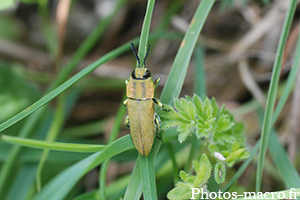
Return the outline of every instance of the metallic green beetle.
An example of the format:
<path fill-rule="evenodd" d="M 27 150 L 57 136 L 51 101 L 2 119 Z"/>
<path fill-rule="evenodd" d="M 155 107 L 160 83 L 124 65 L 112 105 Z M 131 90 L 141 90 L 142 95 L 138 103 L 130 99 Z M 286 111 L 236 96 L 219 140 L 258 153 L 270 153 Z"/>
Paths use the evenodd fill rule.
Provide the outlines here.
<path fill-rule="evenodd" d="M 161 108 L 163 108 L 163 105 L 158 99 L 154 98 L 154 94 L 155 88 L 158 85 L 160 78 L 157 78 L 154 82 L 149 71 L 146 67 L 145 62 L 151 46 L 150 44 L 142 66 L 140 65 L 140 61 L 135 51 L 132 42 L 131 44 L 133 53 L 135 55 L 139 65 L 139 67 L 132 71 L 131 75 L 129 79 L 125 81 L 126 85 L 127 96 L 128 98 L 122 103 L 127 107 L 128 111 L 128 115 L 125 120 L 124 124 L 130 129 L 132 139 L 135 146 L 139 153 L 143 156 L 148 156 L 152 148 L 152 147 L 156 133 L 160 130 L 160 120 L 158 116 L 155 112 L 154 102 Z"/>

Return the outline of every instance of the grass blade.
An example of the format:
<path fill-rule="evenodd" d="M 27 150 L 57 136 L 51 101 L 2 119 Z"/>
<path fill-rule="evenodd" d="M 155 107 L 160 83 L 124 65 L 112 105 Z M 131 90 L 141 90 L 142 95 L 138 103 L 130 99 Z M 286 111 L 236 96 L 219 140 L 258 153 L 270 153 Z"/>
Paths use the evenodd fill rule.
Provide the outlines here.
<path fill-rule="evenodd" d="M 46 149 L 60 151 L 79 152 L 97 152 L 103 150 L 105 147 L 105 145 L 98 145 L 82 144 L 66 143 L 56 142 L 42 141 L 31 139 L 16 137 L 12 136 L 2 135 L 1 138 L 2 139 L 7 142 L 13 144 L 29 147 L 34 148 L 42 149 Z"/>
<path fill-rule="evenodd" d="M 65 93 L 63 93 L 58 97 L 58 101 L 57 106 L 54 113 L 54 117 L 48 130 L 46 138 L 46 141 L 53 142 L 57 137 L 61 130 L 63 126 L 63 123 L 65 118 L 66 112 L 64 112 L 66 104 L 67 104 L 65 96 Z M 50 151 L 49 149 L 45 149 L 44 148 L 43 153 L 39 162 L 37 171 L 36 176 L 36 180 L 37 190 L 40 191 L 42 183 L 41 182 L 41 177 L 42 171 L 44 164 L 46 161 Z"/>
<path fill-rule="evenodd" d="M 94 154 L 68 168 L 62 172 L 48 183 L 34 198 L 34 200 L 46 199 L 49 200 L 59 200 L 64 199 L 68 192 L 72 189 L 79 179 L 92 169 L 101 163 L 105 160 L 110 158 L 125 151 L 134 147 L 131 139 L 129 135 L 125 135 L 127 136 L 122 137 L 108 145 L 100 152 Z"/>
<path fill-rule="evenodd" d="M 138 55 L 140 59 L 143 59 L 144 59 L 147 52 L 148 47 L 148 43 L 149 33 L 151 21 L 153 11 L 155 2 L 155 0 L 148 0 L 148 2 L 145 17 L 143 23 L 141 34 L 140 36 L 139 47 Z M 135 66 L 139 67 L 137 62 L 137 65 Z M 145 60 L 141 60 L 143 61 Z"/>
<path fill-rule="evenodd" d="M 106 187 L 106 191 L 107 199 L 120 199 L 121 197 L 124 193 L 124 191 L 128 184 L 130 178 L 129 174 L 128 176 L 122 177 L 120 178 L 116 181 L 110 184 Z M 73 199 L 74 200 L 99 200 L 99 191 L 97 190 L 93 190 L 95 191 L 87 192 Z"/>
<path fill-rule="evenodd" d="M 24 164 L 21 168 L 15 179 L 14 183 L 11 190 L 10 190 L 8 196 L 7 194 L 6 200 L 10 200 L 23 199 L 29 192 L 31 188 L 34 183 L 34 177 L 36 172 L 36 168 L 37 168 L 36 164 L 30 164 L 26 163 L 28 164 Z"/>
<path fill-rule="evenodd" d="M 62 132 L 62 137 L 67 138 L 76 138 L 94 136 L 100 134 L 98 133 L 104 131 L 105 125 L 107 122 L 107 120 L 105 119 L 101 119 L 101 120 L 84 124 L 64 129 Z"/>
<path fill-rule="evenodd" d="M 272 131 L 271 129 L 270 136 L 268 147 L 273 160 L 278 171 L 281 176 L 283 181 L 287 187 L 291 188 L 295 188 L 300 187 L 300 179 L 299 175 L 294 167 L 288 158 L 288 157 L 283 147 L 279 141 L 276 134 L 273 129 Z M 226 192 L 242 174 L 250 163 L 258 151 L 260 145 L 261 139 L 261 137 L 257 142 L 250 155 L 238 170 L 235 174 L 222 191 L 222 192 Z M 261 107 L 258 111 L 258 117 L 259 121 L 262 121 L 263 117 L 263 112 Z M 281 99 L 284 98 L 281 95 Z M 292 74 L 289 75 L 292 76 Z M 275 115 L 273 118 L 274 119 Z"/>
<path fill-rule="evenodd" d="M 10 151 L 7 158 L 2 166 L 0 173 L 0 199 L 2 196 L 2 191 L 6 181 L 7 181 L 8 177 L 9 176 L 16 158 L 17 158 L 19 153 L 21 149 L 21 146 L 15 146 Z M 42 114 L 46 109 L 46 107 L 44 107 L 36 112 L 32 115 L 31 115 L 23 126 L 19 134 L 20 137 L 24 137 L 28 136 L 29 133 L 32 132 L 35 127 L 36 122 L 38 118 L 42 116 Z"/>
<path fill-rule="evenodd" d="M 285 172 L 289 173 L 290 172 L 294 172 L 295 170 L 289 159 L 283 158 L 284 160 L 280 161 L 277 159 L 284 156 L 277 157 L 280 155 L 286 154 L 276 135 L 271 131 L 270 135 L 269 144 L 269 149 L 274 161 L 277 168 L 283 179 L 283 180 L 287 187 L 300 187 L 300 185 L 296 185 L 300 182 L 299 174 L 295 173 L 291 176 L 289 174 L 285 175 Z M 298 35 L 298 39 L 296 48 L 295 59 L 293 63 L 292 68 L 287 79 L 287 82 L 282 95 L 281 95 L 273 115 L 272 118 L 272 125 L 274 124 L 283 108 L 291 92 L 296 79 L 297 74 L 300 66 L 300 38 Z M 254 156 L 257 152 L 261 139 L 256 144 L 251 153 L 250 157 L 245 161 L 225 187 L 222 191 L 224 192 L 228 190 L 238 178 L 239 178 L 250 163 Z"/>
<path fill-rule="evenodd" d="M 140 172 L 142 181 L 143 191 L 143 195 L 144 199 L 156 199 L 157 195 L 155 178 L 154 161 L 154 157 L 146 157 L 139 155 L 138 159 L 139 159 Z M 143 24 L 140 38 L 139 51 L 138 53 L 140 58 L 142 58 L 146 59 L 147 50 L 148 44 L 148 40 L 151 22 L 152 15 L 154 8 L 155 0 L 148 0 L 147 7 Z"/>
<path fill-rule="evenodd" d="M 128 50 L 130 49 L 130 44 L 132 41 L 135 45 L 139 39 L 137 37 L 130 42 L 128 42 L 124 44 L 116 49 L 108 53 L 84 69 L 79 72 L 71 78 L 47 94 L 42 98 L 30 106 L 13 117 L 4 122 L 0 124 L 0 132 L 8 128 L 27 116 L 44 105 L 71 86 L 88 74 L 104 63 L 109 61 L 114 58 L 124 53 Z M 163 33 L 159 33 L 153 34 L 150 38 L 154 39 L 160 37 L 173 38 L 177 38 L 178 34 L 168 33 Z"/>
<path fill-rule="evenodd" d="M 130 179 L 124 196 L 124 200 L 139 200 L 142 192 L 142 186 L 140 177 L 141 177 L 140 163 L 140 159 L 138 158 L 137 160 L 134 168 Z"/>
<path fill-rule="evenodd" d="M 271 130 L 268 148 L 271 154 L 273 160 L 278 171 L 281 176 L 283 181 L 288 188 L 299 188 L 300 186 L 300 179 L 299 175 L 297 171 L 294 167 L 289 159 L 287 154 L 286 154 L 285 150 L 279 141 L 274 130 Z"/>
<path fill-rule="evenodd" d="M 300 37 L 298 34 L 298 39 L 296 47 L 296 52 L 294 58 L 295 59 L 292 66 L 291 70 L 289 73 L 289 74 L 286 85 L 280 98 L 273 115 L 272 124 L 274 124 L 282 110 L 291 92 L 296 80 L 297 75 L 299 70 L 300 64 Z M 300 31 L 299 32 L 300 34 Z"/>
<path fill-rule="evenodd" d="M 259 156 L 257 171 L 256 178 L 256 192 L 260 191 L 263 169 L 264 161 L 266 153 L 268 143 L 269 139 L 269 135 L 272 124 L 272 117 L 275 101 L 278 84 L 279 79 L 282 60 L 282 56 L 290 27 L 293 18 L 297 3 L 297 1 L 290 1 L 290 4 L 286 16 L 281 35 L 277 50 L 276 56 L 273 69 L 270 85 L 267 100 L 266 109 L 264 117 L 261 138 L 261 142 Z"/>
<path fill-rule="evenodd" d="M 143 196 L 145 200 L 150 199 L 152 200 L 157 199 L 156 183 L 155 178 L 155 172 L 153 160 L 153 156 L 152 158 L 148 156 L 147 157 L 143 156 L 139 156 L 140 160 L 140 168 L 142 180 L 143 192 Z"/>
<path fill-rule="evenodd" d="M 68 62 L 65 67 L 64 66 L 56 79 L 50 87 L 48 91 L 52 90 L 62 83 L 66 79 L 79 63 L 89 52 L 94 46 L 102 35 L 106 29 L 110 24 L 113 18 L 119 11 L 128 0 L 118 0 L 115 5 L 114 10 L 106 17 L 101 20 L 96 27 L 92 32 L 82 43 Z"/>
<path fill-rule="evenodd" d="M 210 10 L 215 1 L 213 0 L 208 0 L 204 1 L 201 1 L 192 20 L 188 29 L 182 41 L 179 49 L 174 61 L 173 65 L 169 74 L 164 88 L 161 95 L 161 102 L 168 104 L 173 104 L 173 98 L 178 98 L 182 88 L 188 66 L 197 41 L 201 30 L 204 24 Z"/>
<path fill-rule="evenodd" d="M 184 81 L 186 72 L 193 52 L 195 46 L 201 30 L 211 8 L 215 1 L 211 0 L 212 1 L 201 1 L 194 16 L 190 26 L 182 42 L 182 44 L 177 54 L 170 72 L 166 83 L 162 93 L 161 98 L 162 102 L 168 104 L 172 103 L 173 98 L 178 98 Z M 141 184 L 140 176 L 138 176 L 139 170 L 136 169 L 138 165 L 136 164 L 134 171 L 133 170 L 132 176 L 125 194 L 124 200 L 140 199 L 141 192 L 140 188 Z M 149 157 L 155 157 L 161 145 L 161 141 L 155 140 L 153 148 L 151 153 Z"/>
<path fill-rule="evenodd" d="M 196 61 L 195 72 L 195 76 L 194 91 L 198 96 L 203 97 L 205 94 L 206 96 L 206 87 L 205 68 L 205 49 L 201 46 L 197 45 L 199 46 L 196 46 L 194 56 Z"/>
<path fill-rule="evenodd" d="M 108 144 L 114 141 L 117 137 L 120 130 L 123 118 L 125 114 L 126 110 L 122 102 L 121 105 L 119 107 L 118 112 L 115 119 L 113 127 L 109 135 Z M 104 200 L 107 199 L 106 196 L 106 177 L 109 160 L 105 160 L 107 161 L 104 161 L 101 167 L 99 177 L 99 188 L 100 198 Z M 124 96 L 123 94 L 123 98 L 124 100 Z"/>
<path fill-rule="evenodd" d="M 108 26 L 113 17 L 127 0 L 119 0 L 116 4 L 115 8 L 111 15 L 101 21 L 98 25 L 86 40 L 82 43 L 69 62 L 63 69 L 51 85 L 47 91 L 51 91 L 64 81 L 70 74 L 74 69 L 80 61 L 90 50 L 96 43 L 96 42 L 102 34 L 107 26 Z M 21 148 L 19 145 L 18 147 L 14 147 L 10 153 L 9 159 L 5 162 L 2 168 L 0 175 L 0 194 L 7 177 L 14 161 L 17 158 Z M 38 102 L 36 102 L 36 108 L 26 114 L 26 110 L 23 111 L 23 117 L 21 113 L 20 113 L 12 118 L 5 122 L 0 125 L 0 132 L 5 129 L 11 126 L 25 117 L 43 105 L 48 102 L 46 96 L 43 98 L 44 102 L 40 100 L 41 105 L 38 105 Z M 23 127 L 19 134 L 20 137 L 28 137 L 29 134 L 34 127 L 33 127 L 39 120 L 43 114 L 45 110 L 40 110 L 39 112 L 29 118 Z M 45 9 L 47 6 L 45 2 L 39 1 L 39 9 Z M 59 94 L 60 92 L 53 96 L 53 98 Z M 45 12 L 43 12 L 42 15 L 43 17 Z"/>
<path fill-rule="evenodd" d="M 110 60 L 127 51 L 130 47 L 130 43 L 125 43 L 125 44 L 114 50 L 108 53 L 87 67 L 82 70 L 65 82 L 58 87 L 47 94 L 39 100 L 30 106 L 13 117 L 9 119 L 1 124 L 0 125 L 0 132 L 11 126 L 27 116 L 47 103 L 61 93 L 67 89 L 81 79 L 90 73 L 104 63 Z"/>

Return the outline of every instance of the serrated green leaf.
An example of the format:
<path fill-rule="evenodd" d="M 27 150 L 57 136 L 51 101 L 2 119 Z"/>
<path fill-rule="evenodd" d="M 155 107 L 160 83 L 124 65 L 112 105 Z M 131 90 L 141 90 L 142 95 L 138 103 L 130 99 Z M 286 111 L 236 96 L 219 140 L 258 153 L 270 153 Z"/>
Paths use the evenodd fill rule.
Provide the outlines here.
<path fill-rule="evenodd" d="M 199 164 L 199 166 L 197 162 L 195 163 L 193 161 L 193 166 L 195 166 L 196 163 L 196 169 L 195 168 L 196 173 L 196 177 L 194 181 L 194 186 L 197 187 L 202 187 L 207 182 L 210 177 L 211 173 L 211 164 L 206 154 L 203 154 L 200 159 Z"/>
<path fill-rule="evenodd" d="M 229 162 L 234 161 L 240 159 L 239 156 L 243 155 L 242 154 L 245 150 L 246 149 L 242 148 L 240 149 L 239 149 L 230 153 L 226 158 L 226 161 Z"/>
<path fill-rule="evenodd" d="M 248 158 L 250 155 L 251 154 L 247 151 L 245 151 L 238 157 L 242 160 Z"/>
<path fill-rule="evenodd" d="M 185 123 L 185 124 L 189 122 L 185 120 L 178 115 L 179 114 L 175 112 L 174 114 L 171 114 L 167 117 L 161 117 L 161 119 L 168 120 L 171 124 L 173 120 L 174 121 L 181 123 Z"/>
<path fill-rule="evenodd" d="M 233 136 L 228 134 L 220 133 L 215 133 L 214 137 L 213 135 L 213 140 L 215 144 L 222 145 L 226 145 L 226 143 L 231 144 L 236 141 L 236 138 Z M 227 145 L 227 149 L 230 149 L 230 147 L 231 146 Z"/>
<path fill-rule="evenodd" d="M 181 99 L 176 99 L 175 97 L 174 102 L 174 107 L 177 109 L 183 109 Z"/>
<path fill-rule="evenodd" d="M 162 127 L 163 129 L 172 127 L 177 126 L 177 130 L 179 133 L 178 139 L 181 144 L 189 135 L 193 133 L 199 138 L 204 138 L 212 137 L 213 142 L 219 146 L 221 150 L 230 150 L 232 153 L 231 146 L 235 141 L 242 141 L 245 139 L 242 135 L 244 128 L 242 123 L 235 123 L 233 116 L 228 110 L 226 110 L 224 104 L 219 110 L 217 103 L 215 99 L 210 100 L 210 99 L 204 96 L 204 103 L 200 98 L 200 97 L 194 94 L 192 98 L 187 96 L 183 99 L 174 99 L 175 108 L 170 107 L 170 113 L 166 112 L 162 113 L 161 117 L 162 119 Z"/>
<path fill-rule="evenodd" d="M 186 94 L 185 99 L 189 102 L 193 102 L 193 101 L 192 97 L 191 97 L 187 95 Z"/>
<path fill-rule="evenodd" d="M 194 121 L 196 119 L 195 110 L 194 104 L 190 101 L 189 100 L 188 105 L 190 119 Z"/>
<path fill-rule="evenodd" d="M 198 96 L 194 94 L 193 99 L 194 104 L 196 109 L 196 113 L 198 117 L 202 117 L 203 116 L 202 112 L 203 114 L 203 104 L 199 96 Z"/>
<path fill-rule="evenodd" d="M 208 138 L 209 136 L 209 132 L 207 131 L 204 130 L 206 129 L 199 129 L 199 127 L 196 131 L 196 134 L 197 138 Z"/>
<path fill-rule="evenodd" d="M 236 142 L 233 143 L 231 149 L 232 147 L 232 151 L 235 151 L 239 149 L 241 145 L 240 143 L 236 141 Z"/>
<path fill-rule="evenodd" d="M 225 109 L 225 105 L 223 104 L 219 110 L 219 115 L 226 114 Z"/>
<path fill-rule="evenodd" d="M 163 120 L 161 124 L 161 126 L 163 130 L 173 127 L 179 126 L 183 123 L 181 121 L 169 120 Z"/>
<path fill-rule="evenodd" d="M 188 121 L 192 120 L 191 119 L 189 111 L 188 103 L 185 99 L 181 99 L 179 100 L 175 100 L 175 107 L 177 110 L 179 114 L 184 120 Z"/>
<path fill-rule="evenodd" d="M 231 162 L 227 162 L 228 167 L 232 167 L 235 163 L 235 161 L 229 161 Z"/>
<path fill-rule="evenodd" d="M 198 95 L 194 94 L 192 100 L 195 105 L 196 108 L 202 107 L 202 104 L 201 99 Z"/>
<path fill-rule="evenodd" d="M 187 179 L 189 177 L 187 173 L 185 171 L 181 170 L 179 174 L 180 177 L 183 181 L 188 182 Z"/>
<path fill-rule="evenodd" d="M 189 122 L 190 121 L 195 119 L 194 109 L 194 107 L 192 103 L 192 102 L 189 101 L 185 99 L 182 99 L 182 104 L 184 108 L 184 110 L 183 111 L 187 114 Z"/>
<path fill-rule="evenodd" d="M 213 114 L 213 116 L 217 116 L 217 114 L 219 110 L 219 108 L 217 102 L 215 98 L 213 98 L 211 99 L 211 103 L 213 110 L 212 116 Z"/>
<path fill-rule="evenodd" d="M 217 122 L 217 126 L 216 131 L 218 132 L 222 132 L 226 131 L 231 128 L 234 124 L 234 123 L 230 121 L 229 116 L 225 115 L 221 115 L 218 119 Z"/>
<path fill-rule="evenodd" d="M 178 126 L 177 131 L 180 132 L 186 132 L 188 129 L 188 124 L 180 124 L 182 125 Z"/>
<path fill-rule="evenodd" d="M 169 111 L 165 111 L 161 109 L 156 109 L 156 112 L 159 114 L 160 118 L 172 118 L 172 116 L 176 116 L 177 117 L 178 115 L 176 111 L 175 111 L 173 107 L 166 104 L 162 105 L 165 107 L 163 108 Z"/>
<path fill-rule="evenodd" d="M 200 160 L 193 160 L 192 164 L 195 171 L 197 172 L 200 168 Z"/>
<path fill-rule="evenodd" d="M 207 98 L 206 98 L 204 102 L 203 113 L 204 116 L 203 116 L 205 120 L 211 117 L 213 112 L 213 111 L 210 100 Z"/>
<path fill-rule="evenodd" d="M 208 149 L 212 156 L 214 155 L 214 152 L 219 152 L 219 151 L 218 147 L 214 144 L 210 144 L 208 147 Z"/>
<path fill-rule="evenodd" d="M 171 200 L 175 200 L 190 199 L 192 194 L 191 185 L 181 182 L 179 182 L 175 188 L 170 191 L 167 195 L 167 198 Z"/>
<path fill-rule="evenodd" d="M 197 199 L 200 197 L 200 193 L 196 195 L 192 196 L 192 188 L 198 189 L 204 186 L 207 182 L 210 177 L 211 171 L 211 165 L 209 160 L 205 153 L 203 154 L 199 160 L 194 160 L 193 163 L 193 167 L 196 172 L 196 176 L 189 176 L 186 172 L 182 171 L 180 171 L 180 177 L 184 182 L 181 181 L 177 183 L 175 188 L 170 191 L 167 195 L 168 200 L 169 199 L 189 199 L 193 197 Z"/>
<path fill-rule="evenodd" d="M 225 157 L 228 157 L 230 154 L 230 152 L 228 151 L 222 151 L 222 155 Z"/>
<path fill-rule="evenodd" d="M 181 170 L 179 174 L 180 177 L 184 182 L 189 183 L 193 183 L 195 178 L 195 176 L 189 176 L 185 171 Z"/>
<path fill-rule="evenodd" d="M 188 101 L 186 99 L 182 98 L 180 100 L 182 104 L 184 110 L 185 109 L 188 107 Z"/>
<path fill-rule="evenodd" d="M 199 138 L 206 137 L 206 139 L 209 135 L 209 131 L 211 128 L 211 126 L 207 127 L 206 127 L 202 124 L 197 124 L 196 134 L 197 138 Z"/>
<path fill-rule="evenodd" d="M 196 127 L 197 129 L 197 133 L 196 133 L 198 138 L 203 137 L 207 137 L 209 136 L 209 132 L 211 131 L 213 127 L 213 123 L 215 120 L 215 118 L 211 118 L 207 120 L 206 121 L 202 119 L 200 119 L 196 121 L 197 123 Z"/>
<path fill-rule="evenodd" d="M 177 129 L 178 132 L 182 132 L 178 135 L 178 139 L 181 144 L 184 140 L 185 142 L 185 140 L 187 137 L 189 133 L 190 132 L 188 128 L 184 129 L 183 130 L 185 131 L 180 131 Z M 179 125 L 178 129 L 180 127 Z"/>
<path fill-rule="evenodd" d="M 245 128 L 243 123 L 239 122 L 235 122 L 234 126 L 231 129 L 231 133 L 237 140 L 244 141 L 245 139 L 244 135 L 243 135 L 245 131 Z"/>
<path fill-rule="evenodd" d="M 163 111 L 159 109 L 157 112 L 159 115 L 162 121 L 161 125 L 162 127 L 162 129 L 167 129 L 173 127 L 179 126 L 183 123 L 186 123 L 187 121 L 181 118 L 177 112 L 170 106 L 168 105 L 164 105 L 165 109 L 167 109 L 170 111 Z"/>

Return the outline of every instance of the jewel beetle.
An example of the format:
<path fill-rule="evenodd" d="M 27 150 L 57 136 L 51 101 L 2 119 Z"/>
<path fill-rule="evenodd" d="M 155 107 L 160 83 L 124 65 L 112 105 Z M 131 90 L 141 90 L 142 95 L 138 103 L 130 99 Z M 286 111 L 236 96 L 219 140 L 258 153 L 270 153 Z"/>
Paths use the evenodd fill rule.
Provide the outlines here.
<path fill-rule="evenodd" d="M 133 70 L 130 77 L 125 81 L 126 85 L 126 89 L 127 99 L 122 103 L 127 107 L 128 113 L 124 123 L 126 127 L 130 129 L 131 136 L 134 144 L 138 152 L 143 156 L 147 156 L 150 154 L 156 133 L 160 130 L 160 120 L 159 116 L 155 112 L 155 104 L 163 109 L 164 107 L 162 103 L 158 99 L 154 98 L 154 91 L 160 80 L 160 77 L 153 81 L 150 71 L 146 67 L 145 63 L 151 46 L 150 44 L 142 65 L 138 56 L 135 51 L 133 43 L 131 43 L 132 50 L 138 62 L 138 67 Z"/>

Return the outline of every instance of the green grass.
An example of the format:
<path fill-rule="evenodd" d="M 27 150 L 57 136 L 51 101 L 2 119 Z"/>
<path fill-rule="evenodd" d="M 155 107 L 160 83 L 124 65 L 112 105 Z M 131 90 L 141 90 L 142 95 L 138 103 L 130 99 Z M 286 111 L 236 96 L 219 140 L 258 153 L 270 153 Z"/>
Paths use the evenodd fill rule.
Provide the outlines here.
<path fill-rule="evenodd" d="M 122 102 L 117 113 L 115 121 L 108 140 L 108 144 L 112 143 L 117 137 L 121 127 L 121 125 L 123 122 L 123 118 L 126 111 L 125 106 L 124 108 L 123 104 Z M 106 160 L 102 165 L 99 176 L 99 183 L 100 187 L 99 188 L 100 198 L 102 199 L 106 199 L 106 175 L 109 162 L 109 160 Z"/>
<path fill-rule="evenodd" d="M 289 8 L 286 15 L 280 39 L 278 46 L 274 63 L 272 75 L 268 93 L 266 105 L 266 109 L 264 118 L 261 136 L 261 141 L 257 171 L 256 178 L 256 192 L 261 191 L 261 184 L 264 162 L 267 148 L 269 140 L 269 136 L 272 125 L 272 118 L 275 102 L 281 67 L 282 61 L 282 57 L 285 45 L 294 14 L 296 8 L 297 2 L 291 0 Z"/>
<path fill-rule="evenodd" d="M 102 150 L 105 146 L 106 145 L 97 145 L 85 144 L 65 143 L 58 142 L 42 141 L 17 137 L 10 136 L 6 135 L 2 135 L 1 139 L 9 143 L 22 145 L 23 146 L 32 147 L 30 148 L 46 149 L 60 151 L 82 152 L 97 152 Z"/>

